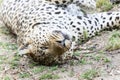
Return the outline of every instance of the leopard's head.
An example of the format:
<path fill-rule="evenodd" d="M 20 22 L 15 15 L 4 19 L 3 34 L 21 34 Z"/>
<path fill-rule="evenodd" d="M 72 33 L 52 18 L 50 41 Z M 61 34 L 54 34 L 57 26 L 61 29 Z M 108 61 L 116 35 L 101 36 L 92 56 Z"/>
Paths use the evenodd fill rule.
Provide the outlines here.
<path fill-rule="evenodd" d="M 19 50 L 19 54 L 33 54 L 37 55 L 38 54 L 43 56 L 46 55 L 55 56 L 59 56 L 63 54 L 71 48 L 72 40 L 70 34 L 66 31 L 62 30 L 64 31 L 60 30 L 54 30 L 50 31 L 47 31 L 43 33 L 45 34 L 44 37 L 40 35 L 36 35 L 37 33 L 37 31 L 36 31 L 31 35 L 35 37 L 32 38 L 32 40 L 27 39 L 30 40 L 27 42 L 30 42 L 26 45 L 23 45 Z M 40 36 L 42 37 L 39 37 Z"/>

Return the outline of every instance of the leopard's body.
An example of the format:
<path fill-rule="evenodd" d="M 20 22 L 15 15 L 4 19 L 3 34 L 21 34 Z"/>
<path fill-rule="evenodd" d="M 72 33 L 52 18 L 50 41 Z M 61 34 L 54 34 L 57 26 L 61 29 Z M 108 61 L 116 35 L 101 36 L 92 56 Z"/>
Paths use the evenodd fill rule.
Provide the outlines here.
<path fill-rule="evenodd" d="M 87 32 L 87 36 L 90 37 L 94 36 L 96 32 L 98 32 L 106 28 L 111 28 L 120 25 L 120 12 L 116 12 L 108 13 L 107 12 L 101 13 L 91 14 L 86 16 L 77 9 L 79 9 L 76 5 L 72 0 L 67 0 L 71 2 L 70 3 L 62 4 L 67 6 L 58 6 L 54 3 L 52 3 L 48 2 L 53 0 L 46 1 L 44 0 L 4 0 L 2 5 L 1 12 L 1 18 L 3 22 L 13 33 L 17 35 L 17 40 L 19 47 L 19 54 L 23 55 L 24 54 L 30 55 L 32 57 L 37 61 L 38 61 L 42 64 L 47 64 L 47 65 L 55 61 L 65 53 L 71 49 L 73 49 L 74 48 L 73 43 L 77 43 L 80 40 L 84 38 L 84 32 Z M 72 8 L 76 10 L 72 12 L 68 10 L 68 6 L 71 5 L 76 6 Z M 72 41 L 72 38 L 74 38 L 74 41 Z M 82 0 L 77 0 L 80 1 Z M 60 1 L 62 0 L 58 0 Z M 87 0 L 83 0 L 85 1 Z M 77 15 L 76 13 L 77 11 Z"/>

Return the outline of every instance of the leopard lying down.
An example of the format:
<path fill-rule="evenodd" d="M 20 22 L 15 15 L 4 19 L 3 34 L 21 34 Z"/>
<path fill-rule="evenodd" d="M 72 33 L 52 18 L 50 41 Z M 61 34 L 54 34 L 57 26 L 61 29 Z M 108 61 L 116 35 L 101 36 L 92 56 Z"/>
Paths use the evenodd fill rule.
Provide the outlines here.
<path fill-rule="evenodd" d="M 120 25 L 120 12 L 108 12 L 92 14 L 85 16 L 84 15 L 80 16 L 79 14 L 73 15 L 65 8 L 67 8 L 66 6 L 73 3 L 72 2 L 73 1 L 74 3 L 74 0 L 67 0 L 70 1 L 71 1 L 71 3 L 67 4 L 63 7 L 64 6 L 56 6 L 56 5 L 49 2 L 50 0 L 47 1 L 43 0 L 4 0 L 1 7 L 1 13 L 0 15 L 3 22 L 17 37 L 17 42 L 19 47 L 18 50 L 20 55 L 28 55 L 32 57 L 33 59 L 34 60 L 41 63 L 42 64 L 48 65 L 58 61 L 64 55 L 74 50 L 74 45 L 76 45 L 78 41 L 83 39 L 84 37 L 84 32 L 85 30 L 88 34 L 88 37 L 90 37 L 94 36 L 96 32 L 98 32 L 107 28 L 115 28 Z M 81 14 L 81 11 L 78 11 L 78 13 L 80 12 Z M 64 1 L 66 0 L 63 0 L 64 4 L 65 3 Z M 75 9 L 74 6 L 73 9 Z M 78 10 L 77 8 L 76 11 Z M 60 1 L 62 0 L 58 0 Z M 87 0 L 83 0 L 85 1 Z M 74 37 L 74 41 L 73 39 Z"/>

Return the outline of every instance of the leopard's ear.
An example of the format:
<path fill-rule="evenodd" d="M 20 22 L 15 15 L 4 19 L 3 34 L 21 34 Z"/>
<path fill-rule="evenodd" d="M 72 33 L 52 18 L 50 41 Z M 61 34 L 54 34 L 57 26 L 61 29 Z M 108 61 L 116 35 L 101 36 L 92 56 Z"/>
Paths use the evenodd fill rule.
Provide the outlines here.
<path fill-rule="evenodd" d="M 21 45 L 18 49 L 18 54 L 21 56 L 31 53 L 32 46 L 29 44 L 24 44 L 26 45 Z"/>

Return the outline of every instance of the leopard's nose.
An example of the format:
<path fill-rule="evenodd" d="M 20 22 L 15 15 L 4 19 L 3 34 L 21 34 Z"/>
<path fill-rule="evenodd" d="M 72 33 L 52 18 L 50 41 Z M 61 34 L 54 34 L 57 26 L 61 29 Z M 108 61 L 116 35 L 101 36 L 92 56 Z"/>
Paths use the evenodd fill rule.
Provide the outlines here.
<path fill-rule="evenodd" d="M 65 47 L 66 47 L 65 40 L 66 39 L 59 41 L 55 41 L 58 43 Z"/>
<path fill-rule="evenodd" d="M 70 48 L 70 47 L 72 43 L 71 41 L 67 39 L 64 39 L 60 41 L 55 41 L 64 47 Z"/>
<path fill-rule="evenodd" d="M 69 46 L 71 44 L 71 40 L 68 34 L 65 34 L 61 32 L 63 37 L 64 37 L 63 40 L 58 41 L 56 42 L 60 44 L 64 47 L 67 47 L 69 43 Z"/>
<path fill-rule="evenodd" d="M 53 34 L 60 35 L 60 36 L 59 40 L 55 41 L 63 47 L 65 47 L 69 49 L 71 47 L 72 41 L 70 33 L 68 31 L 64 30 L 60 31 L 62 30 L 55 30 L 54 29 Z"/>
<path fill-rule="evenodd" d="M 64 31 L 63 33 L 62 31 L 62 34 L 64 38 L 61 42 L 61 45 L 65 47 L 70 47 L 72 43 L 72 41 L 69 33 L 68 33 Z"/>

